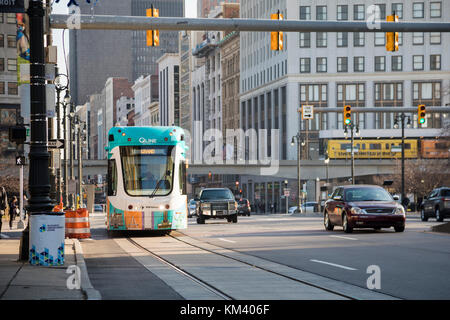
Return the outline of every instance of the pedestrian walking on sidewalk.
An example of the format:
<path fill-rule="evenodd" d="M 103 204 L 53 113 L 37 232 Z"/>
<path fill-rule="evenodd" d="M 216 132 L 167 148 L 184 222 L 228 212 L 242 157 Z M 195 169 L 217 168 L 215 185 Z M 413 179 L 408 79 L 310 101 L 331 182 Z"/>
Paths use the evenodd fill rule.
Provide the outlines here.
<path fill-rule="evenodd" d="M 7 195 L 6 191 L 4 187 L 1 187 L 0 190 L 0 232 L 1 234 L 2 224 L 2 219 L 3 217 L 6 212 L 8 200 L 7 202 Z"/>
<path fill-rule="evenodd" d="M 12 228 L 12 224 L 15 219 L 16 215 L 20 214 L 19 213 L 18 202 L 16 195 L 15 197 L 14 195 L 10 203 L 10 218 L 9 225 L 11 230 Z"/>

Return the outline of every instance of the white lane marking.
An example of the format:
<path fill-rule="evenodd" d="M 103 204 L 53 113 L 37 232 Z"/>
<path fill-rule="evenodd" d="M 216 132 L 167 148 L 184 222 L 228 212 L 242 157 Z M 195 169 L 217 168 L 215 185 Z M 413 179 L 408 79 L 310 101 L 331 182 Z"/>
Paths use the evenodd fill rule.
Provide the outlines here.
<path fill-rule="evenodd" d="M 226 242 L 237 243 L 235 241 L 229 240 L 222 238 L 218 238 L 218 239 Z"/>
<path fill-rule="evenodd" d="M 329 237 L 342 238 L 342 239 L 353 240 L 357 240 L 359 239 L 348 237 L 334 235 L 330 235 Z"/>
<path fill-rule="evenodd" d="M 354 271 L 358 270 L 350 267 L 349 267 L 337 264 L 327 262 L 313 259 L 310 260 L 310 261 L 318 263 L 320 263 L 328 265 L 333 266 L 344 269 Z"/>

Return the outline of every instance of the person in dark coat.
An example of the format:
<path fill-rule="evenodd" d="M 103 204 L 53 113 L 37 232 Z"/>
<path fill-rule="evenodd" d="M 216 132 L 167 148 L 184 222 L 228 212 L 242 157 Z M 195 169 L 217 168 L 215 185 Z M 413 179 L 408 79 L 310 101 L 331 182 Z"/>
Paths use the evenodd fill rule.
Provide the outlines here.
<path fill-rule="evenodd" d="M 1 187 L 0 190 L 0 232 L 1 234 L 2 224 L 2 219 L 4 215 L 6 212 L 8 202 L 7 199 L 7 195 L 6 191 L 4 187 Z"/>
<path fill-rule="evenodd" d="M 18 209 L 18 201 L 16 196 L 13 196 L 13 197 L 10 203 L 10 208 L 9 212 L 10 216 L 10 219 L 9 224 L 11 230 L 12 228 L 12 224 L 15 219 L 16 215 L 17 215 L 19 210 Z"/>

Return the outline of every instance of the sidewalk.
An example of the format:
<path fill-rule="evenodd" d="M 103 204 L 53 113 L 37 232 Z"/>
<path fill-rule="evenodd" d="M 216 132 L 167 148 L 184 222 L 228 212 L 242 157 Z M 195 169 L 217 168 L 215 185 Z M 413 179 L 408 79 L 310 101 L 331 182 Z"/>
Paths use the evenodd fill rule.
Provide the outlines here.
<path fill-rule="evenodd" d="M 2 235 L 6 235 L 0 241 L 0 300 L 84 300 L 85 296 L 80 288 L 71 290 L 67 288 L 67 279 L 72 275 L 66 273 L 67 268 L 72 265 L 77 265 L 74 244 L 76 240 L 68 239 L 65 240 L 65 262 L 64 266 L 58 267 L 45 267 L 33 266 L 26 262 L 22 262 L 18 261 L 19 256 L 20 238 L 22 229 L 16 229 L 17 221 L 13 224 L 13 229 L 9 230 L 8 222 L 3 221 Z"/>

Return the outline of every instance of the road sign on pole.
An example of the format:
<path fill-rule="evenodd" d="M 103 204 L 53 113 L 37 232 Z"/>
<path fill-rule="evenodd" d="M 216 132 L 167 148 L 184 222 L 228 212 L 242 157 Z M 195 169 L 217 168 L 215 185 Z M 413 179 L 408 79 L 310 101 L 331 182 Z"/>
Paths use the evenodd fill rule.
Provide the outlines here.
<path fill-rule="evenodd" d="M 313 106 L 311 105 L 303 105 L 301 109 L 302 109 L 302 120 L 306 120 L 313 119 Z"/>
<path fill-rule="evenodd" d="M 52 140 L 48 140 L 48 148 L 53 149 L 63 149 L 64 147 L 64 140 L 62 139 L 50 139 Z"/>

